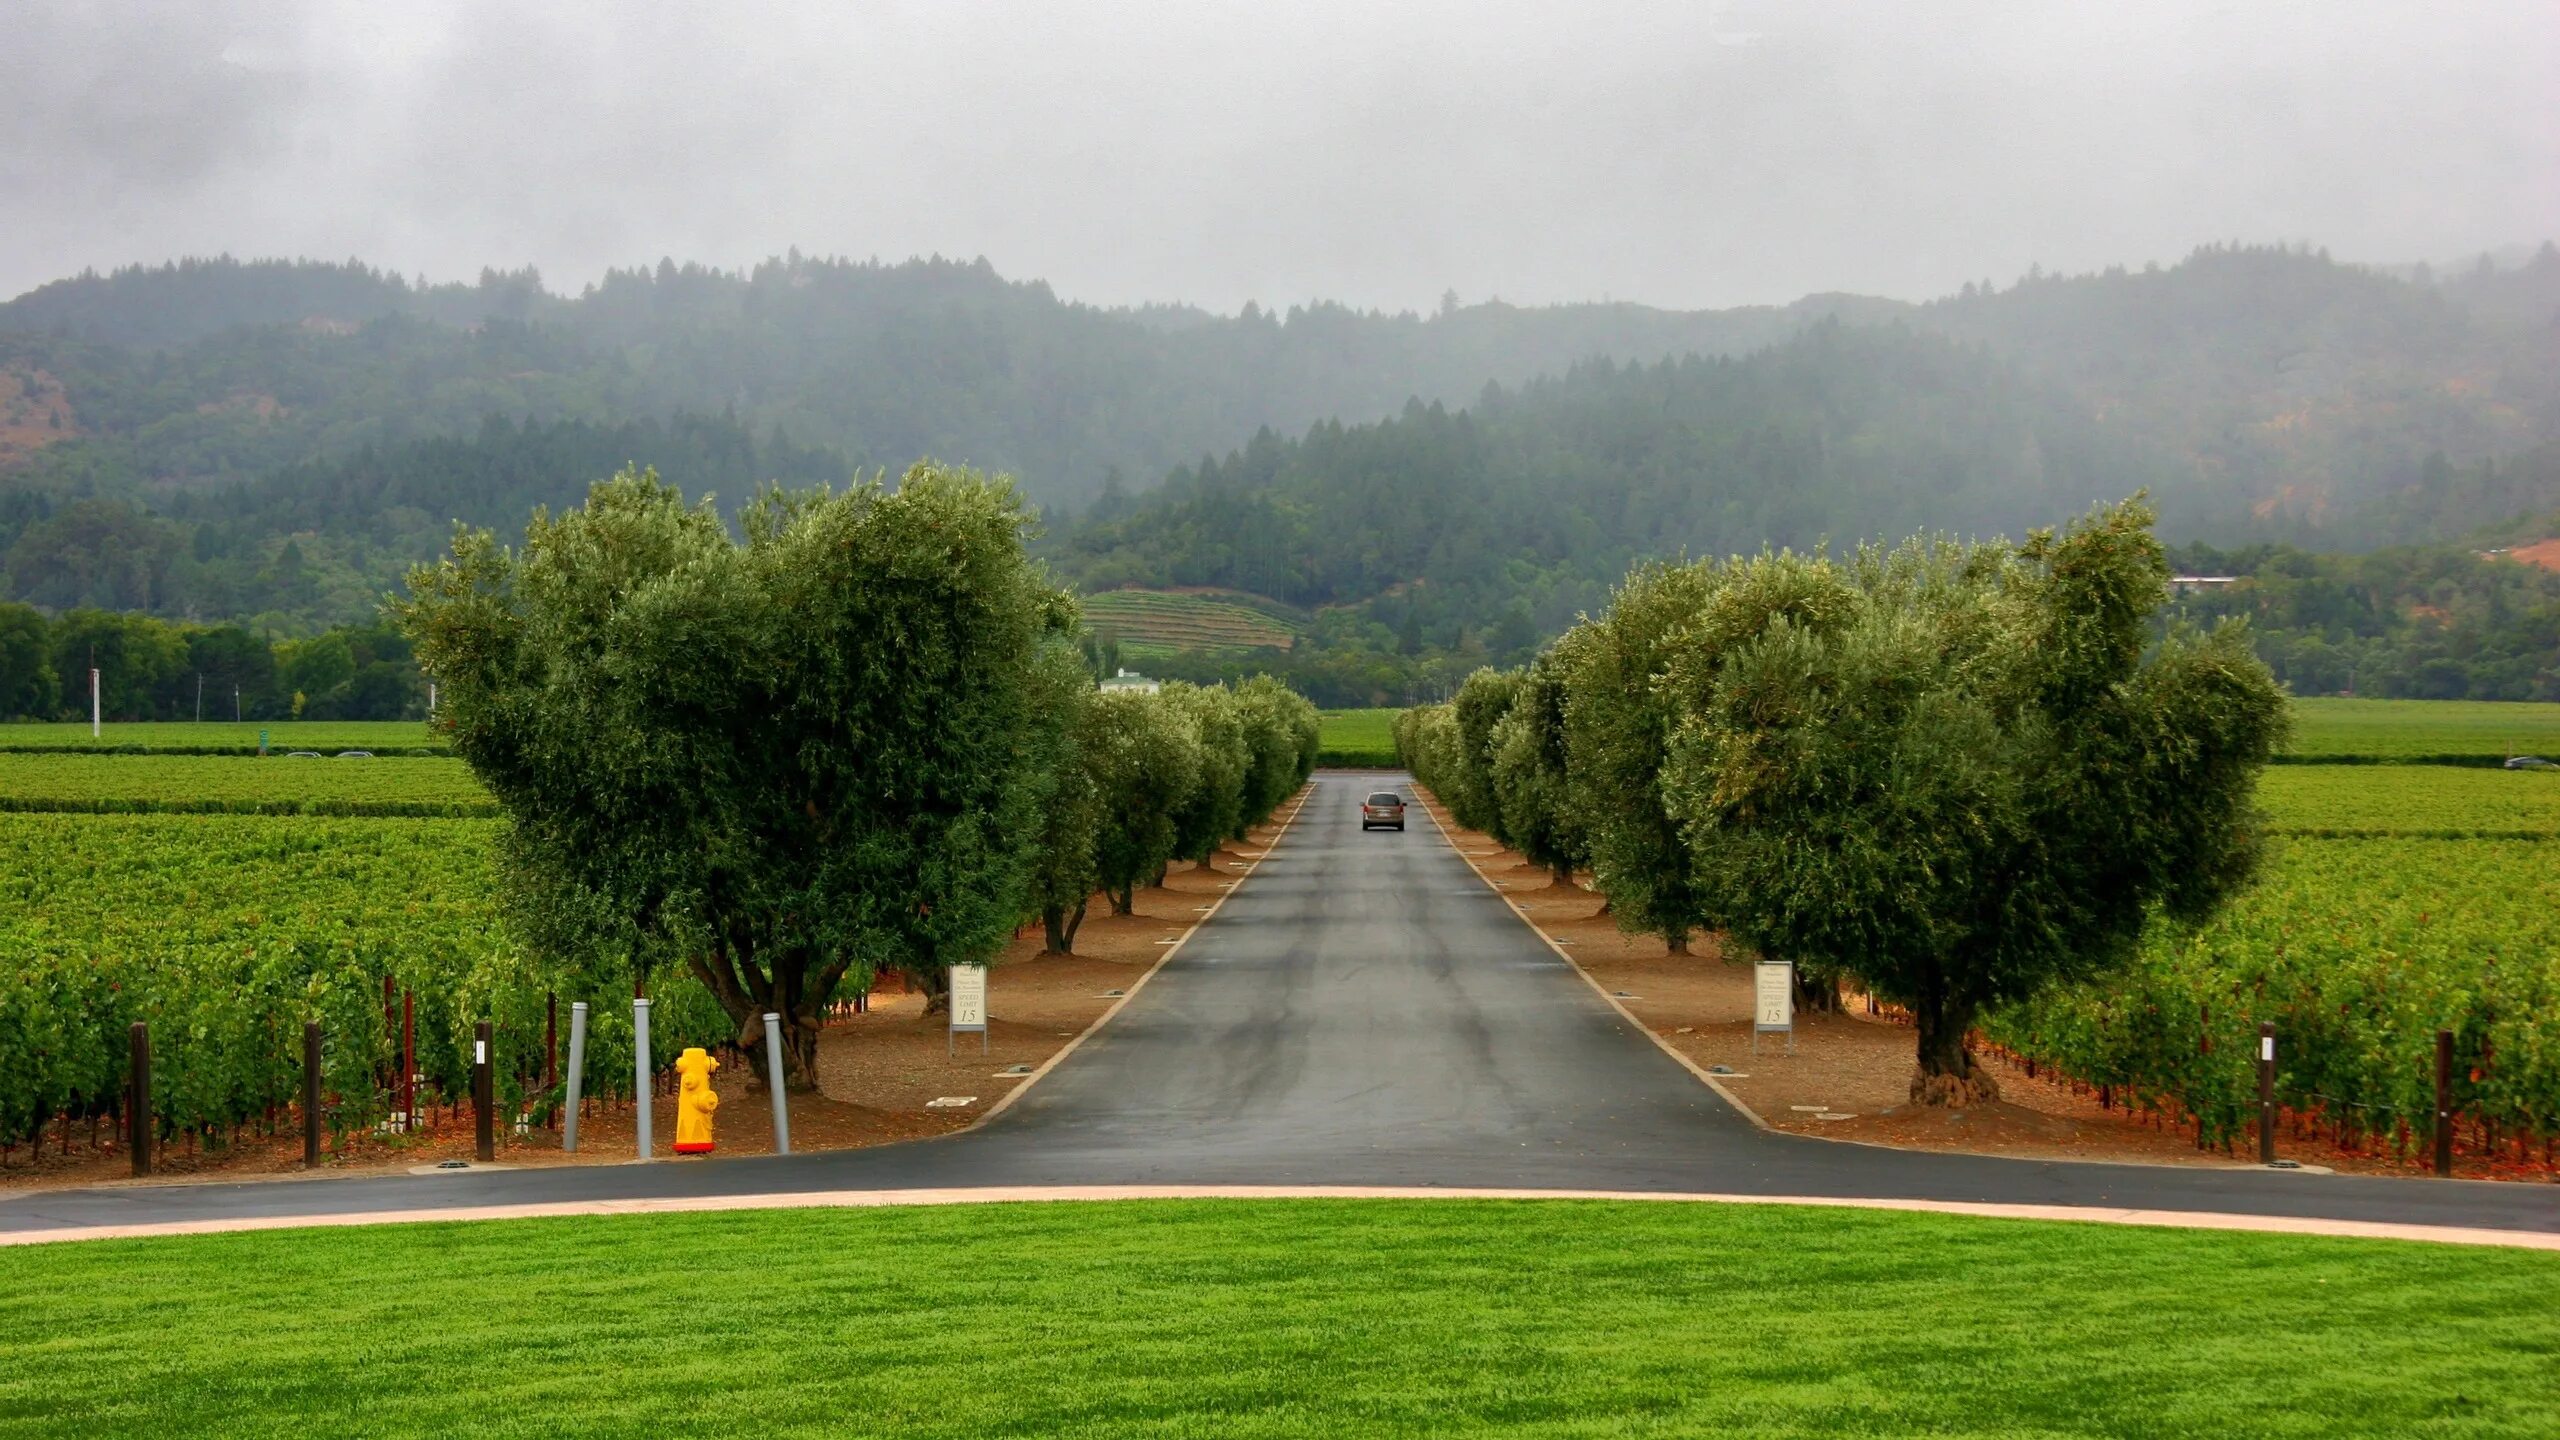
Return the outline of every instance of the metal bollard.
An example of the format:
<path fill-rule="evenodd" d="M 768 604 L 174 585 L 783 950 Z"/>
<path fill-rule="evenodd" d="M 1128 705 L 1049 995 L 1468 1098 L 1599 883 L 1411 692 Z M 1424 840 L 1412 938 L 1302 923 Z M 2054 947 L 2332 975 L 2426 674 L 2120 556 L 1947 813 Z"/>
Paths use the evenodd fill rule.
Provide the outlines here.
<path fill-rule="evenodd" d="M 649 1022 L 650 1000 L 636 997 L 633 1002 L 635 1033 L 636 1158 L 645 1161 L 651 1158 L 653 1131 Z"/>
<path fill-rule="evenodd" d="M 153 1127 L 151 1117 L 151 1048 L 147 1022 L 135 1021 L 130 1028 L 130 1069 L 127 1105 L 131 1169 L 132 1176 L 144 1177 L 150 1174 Z"/>
<path fill-rule="evenodd" d="M 482 1162 L 494 1161 L 494 1087 L 493 1024 L 487 1020 L 476 1023 L 473 1055 L 472 1092 L 475 1120 L 475 1155 Z"/>
<path fill-rule="evenodd" d="M 791 1154 L 786 1094 L 784 1086 L 784 1068 L 781 1055 L 780 1018 L 776 1012 L 766 1012 L 763 1016 L 768 1064 L 768 1079 L 775 1138 L 775 1153 L 785 1155 Z"/>
<path fill-rule="evenodd" d="M 2453 1168 L 2453 1133 L 2454 1117 L 2452 1101 L 2453 1051 L 2454 1036 L 2451 1030 L 2439 1030 L 2436 1035 L 2435 1066 L 2435 1108 L 2432 1141 L 2432 1170 L 2438 1176 L 2451 1176 Z"/>
<path fill-rule="evenodd" d="M 304 1166 L 315 1169 L 320 1163 L 322 1119 L 322 1028 L 318 1021 L 306 1022 L 304 1034 Z"/>
<path fill-rule="evenodd" d="M 2274 1129 L 2276 1114 L 2274 1094 L 2275 1056 L 2275 1028 L 2272 1022 L 2262 1022 L 2260 1029 L 2259 1080 L 2259 1156 L 2261 1165 L 2272 1165 L 2276 1159 Z"/>
<path fill-rule="evenodd" d="M 583 1070 L 588 1007 L 586 1002 L 574 1002 L 571 1008 L 571 1030 L 563 1148 L 565 1153 L 574 1153 L 577 1148 L 577 1136 L 583 1080 Z"/>

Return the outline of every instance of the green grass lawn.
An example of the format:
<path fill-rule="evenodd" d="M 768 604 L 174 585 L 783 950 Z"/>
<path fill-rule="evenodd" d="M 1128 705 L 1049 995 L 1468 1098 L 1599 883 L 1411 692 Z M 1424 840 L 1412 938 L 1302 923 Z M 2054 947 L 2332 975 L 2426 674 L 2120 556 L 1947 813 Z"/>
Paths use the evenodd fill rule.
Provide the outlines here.
<path fill-rule="evenodd" d="M 2560 760 L 2560 704 L 2549 703 L 2302 698 L 2294 702 L 2295 734 L 2288 748 L 2294 754 L 2379 756 L 2472 754 L 2502 757 L 2518 751 Z"/>
<path fill-rule="evenodd" d="M 1393 707 L 1323 711 L 1320 745 L 1325 764 L 1391 766 L 1395 764 L 1393 723 L 1400 710 Z"/>
<path fill-rule="evenodd" d="M 2084 1434 L 2119 1435 L 2555 1435 L 2560 1420 L 2560 1256 L 2520 1251 L 1804 1209 L 1619 1203 L 1210 1201 L 636 1217 L 282 1232 L 0 1251 L 0 1430 L 26 1434 L 773 1434 L 1101 1436 Z"/>

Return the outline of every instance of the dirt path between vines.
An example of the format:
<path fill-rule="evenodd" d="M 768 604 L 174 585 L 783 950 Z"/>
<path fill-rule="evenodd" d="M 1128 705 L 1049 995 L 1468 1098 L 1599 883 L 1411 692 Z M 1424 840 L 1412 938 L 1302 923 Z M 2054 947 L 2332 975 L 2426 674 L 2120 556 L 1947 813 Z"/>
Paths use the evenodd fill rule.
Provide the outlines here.
<path fill-rule="evenodd" d="M 967 1127 L 1103 1017 L 1246 874 L 1283 829 L 1303 794 L 1237 846 L 1213 856 L 1213 869 L 1176 861 L 1162 886 L 1139 890 L 1130 916 L 1111 915 L 1107 898 L 1096 894 L 1069 956 L 1044 954 L 1037 923 L 1018 931 L 989 969 L 989 1033 L 983 1055 L 976 1035 L 961 1035 L 952 1055 L 942 1015 L 924 1016 L 924 996 L 887 977 L 865 1013 L 838 1015 L 821 1031 L 818 1092 L 790 1098 L 792 1148 L 799 1153 L 860 1148 L 950 1133 Z M 226 1150 L 190 1152 L 181 1144 L 156 1157 L 153 1177 L 133 1181 L 128 1158 L 111 1140 L 93 1149 L 86 1125 L 74 1123 L 68 1156 L 50 1128 L 39 1161 L 20 1148 L 0 1170 L 0 1204 L 12 1193 L 103 1185 L 394 1175 L 474 1156 L 473 1121 L 468 1105 L 430 1113 L 431 1130 L 406 1140 L 349 1136 L 345 1152 L 326 1155 L 320 1170 L 303 1170 L 299 1121 L 283 1115 L 274 1138 L 246 1135 Z M 635 1114 L 627 1102 L 590 1101 L 580 1124 L 580 1149 L 564 1153 L 557 1129 L 500 1134 L 495 1165 L 520 1167 L 629 1163 L 636 1155 Z M 773 1138 L 767 1094 L 728 1062 L 716 1077 L 718 1156 L 771 1154 Z M 685 1163 L 667 1150 L 674 1132 L 674 1099 L 663 1095 L 654 1101 L 653 1126 L 659 1162 Z M 966 1104 L 933 1106 L 946 1097 Z"/>
<path fill-rule="evenodd" d="M 1588 978 L 1673 1051 L 1712 1076 L 1716 1085 L 1762 1125 L 1779 1131 L 1897 1147 L 2024 1158 L 2256 1168 L 2253 1136 L 2235 1154 L 2197 1149 L 2192 1127 L 2100 1105 L 2097 1092 L 1987 1056 L 2002 1088 L 2001 1103 L 1959 1111 L 1924 1109 L 1906 1104 L 1915 1055 L 1913 1032 L 1884 1015 L 1870 1016 L 1864 997 L 1851 996 L 1840 1013 L 1797 1013 L 1794 1054 L 1779 1036 L 1752 1039 L 1753 977 L 1748 960 L 1728 957 L 1717 936 L 1696 937 L 1690 955 L 1669 955 L 1659 937 L 1620 933 L 1584 874 L 1571 886 L 1557 886 L 1550 872 L 1478 832 L 1461 828 L 1428 791 L 1414 784 L 1413 794 L 1464 858 Z M 2414 1176 L 2426 1173 L 2424 1157 L 2345 1153 L 2328 1141 L 2279 1133 L 2278 1159 L 2348 1173 Z M 2524 1178 L 2459 1155 L 2455 1173 L 2468 1179 Z"/>

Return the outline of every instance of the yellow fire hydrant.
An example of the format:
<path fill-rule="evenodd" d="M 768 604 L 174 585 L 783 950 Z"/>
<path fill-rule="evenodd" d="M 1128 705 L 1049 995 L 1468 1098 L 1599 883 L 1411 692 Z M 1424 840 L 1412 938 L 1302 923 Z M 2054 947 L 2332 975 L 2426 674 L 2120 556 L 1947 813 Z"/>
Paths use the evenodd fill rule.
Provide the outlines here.
<path fill-rule="evenodd" d="M 677 1102 L 675 1152 L 681 1154 L 708 1153 L 714 1149 L 713 1120 L 719 1097 L 711 1089 L 710 1076 L 718 1067 L 718 1062 L 699 1046 L 685 1049 L 676 1062 L 681 1081 Z"/>

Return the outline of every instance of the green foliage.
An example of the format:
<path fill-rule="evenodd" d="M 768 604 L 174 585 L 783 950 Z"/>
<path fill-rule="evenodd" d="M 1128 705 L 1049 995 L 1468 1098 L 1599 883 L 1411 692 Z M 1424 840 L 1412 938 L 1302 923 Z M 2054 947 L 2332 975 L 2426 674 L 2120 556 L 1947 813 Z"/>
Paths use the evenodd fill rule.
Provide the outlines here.
<path fill-rule="evenodd" d="M 2403 762 L 2423 757 L 2466 756 L 2497 763 L 2515 754 L 2537 754 L 2560 761 L 2560 704 L 2313 698 L 2298 698 L 2293 702 L 2294 728 L 2285 753 L 2308 761 L 2358 757 Z"/>
<path fill-rule="evenodd" d="M 1236 703 L 1249 756 L 1244 779 L 1244 823 L 1234 831 L 1240 837 L 1244 828 L 1272 814 L 1311 775 L 1320 743 L 1321 721 L 1313 705 L 1282 683 L 1267 676 L 1255 676 L 1235 687 Z"/>
<path fill-rule="evenodd" d="M 155 1066 L 154 1113 L 164 1138 L 197 1133 L 208 1145 L 291 1100 L 301 1087 L 301 1022 L 322 1021 L 332 1129 L 366 1129 L 386 1114 L 388 1077 L 397 1071 L 381 1009 L 386 978 L 417 995 L 420 1069 L 447 1100 L 466 1094 L 471 1022 L 500 1020 L 500 1095 L 512 1105 L 536 1069 L 537 1015 L 547 994 L 614 1002 L 606 977 L 553 964 L 536 971 L 496 921 L 487 820 L 0 815 L 0 965 L 15 978 L 0 990 L 0 1144 L 22 1144 L 54 1114 L 96 1113 L 119 1103 L 133 1021 L 151 1023 Z M 590 1049 L 597 1094 L 628 1088 L 629 1028 L 606 1002 Z M 659 1045 L 719 1043 L 729 1033 L 670 1023 L 652 1038 Z"/>
<path fill-rule="evenodd" d="M 2560 772 L 2437 766 L 2297 766 L 2272 767 L 2261 779 L 2258 794 L 2273 833 L 2306 836 L 2393 836 L 2447 838 L 2560 838 Z"/>
<path fill-rule="evenodd" d="M 1022 556 L 1023 511 L 1006 483 L 921 464 L 894 491 L 875 481 L 841 493 L 770 494 L 748 511 L 741 545 L 708 505 L 691 507 L 653 475 L 624 474 L 594 487 L 584 508 L 533 520 L 521 552 L 502 550 L 488 532 L 458 532 L 450 560 L 412 575 L 412 597 L 394 607 L 443 689 L 451 742 L 509 813 L 507 859 L 530 906 L 604 915 L 642 973 L 679 964 L 716 995 L 746 1047 L 759 1044 L 766 1009 L 787 1015 L 786 1057 L 799 1084 L 812 1084 L 817 1024 L 841 981 L 897 966 L 933 984 L 950 964 L 983 961 L 1016 924 L 1025 887 L 1045 719 L 1035 708 L 1040 638 L 1064 631 L 1071 609 Z"/>
<path fill-rule="evenodd" d="M 1032 707 L 1044 723 L 1034 732 L 1035 753 L 1031 770 L 1036 832 L 1026 876 L 1026 908 L 1040 914 L 1049 951 L 1069 953 L 1098 880 L 1095 851 L 1102 795 L 1083 761 L 1095 691 L 1083 654 L 1060 638 L 1043 643 L 1034 673 Z"/>
<path fill-rule="evenodd" d="M 430 758 L 450 755 L 450 751 L 423 721 L 230 721 L 108 721 L 95 738 L 85 717 L 77 722 L 23 723 L 0 726 L 0 753 L 34 753 L 56 751 L 166 755 L 256 755 L 262 733 L 275 755 L 297 750 L 332 752 L 347 749 L 364 749 L 378 756 Z"/>
<path fill-rule="evenodd" d="M 2171 619 L 2205 625 L 2233 615 L 2249 619 L 2261 658 L 2298 694 L 2485 701 L 2560 701 L 2560 573 L 2481 552 L 2476 544 L 2398 547 L 2360 555 L 2316 554 L 2277 545 L 2220 550 L 2201 545 L 2185 547 L 2174 556 L 2180 573 L 2234 577 L 2235 583 L 2178 596 L 2166 612 Z"/>
<path fill-rule="evenodd" d="M 1533 863 L 1548 867 L 1559 883 L 1570 883 L 1574 871 L 1590 862 L 1586 818 L 1573 803 L 1566 712 L 1569 693 L 1566 678 L 1576 667 L 1573 648 L 1588 641 L 1589 631 L 1570 631 L 1554 650 L 1539 657 L 1519 675 L 1511 706 L 1494 728 L 1492 747 L 1492 785 L 1508 841 Z"/>
<path fill-rule="evenodd" d="M 59 679 L 51 661 L 50 628 L 44 616 L 30 606 L 0 603 L 0 717 L 50 714 L 59 702 Z"/>
<path fill-rule="evenodd" d="M 1360 767 L 1388 767 L 1397 763 L 1393 728 L 1400 711 L 1386 706 L 1320 711 L 1319 764 Z"/>
<path fill-rule="evenodd" d="M 1271 602 L 1249 603 L 1258 597 L 1166 593 L 1123 588 L 1089 595 L 1082 602 L 1086 621 L 1096 632 L 1110 632 L 1133 660 L 1150 660 L 1166 652 L 1288 649 L 1296 639 L 1296 625 L 1287 608 Z"/>
<path fill-rule="evenodd" d="M 496 804 L 460 761 L 448 758 L 311 759 L 100 754 L 60 751 L 48 753 L 0 753 L 0 809 L 100 813 L 166 812 L 290 814 L 496 816 Z"/>
<path fill-rule="evenodd" d="M 1130 913 L 1136 889 L 1152 880 L 1174 858 L 1179 835 L 1176 818 L 1200 782 L 1202 764 L 1198 736 L 1185 709 L 1159 695 L 1135 691 L 1103 692 L 1092 701 L 1085 728 L 1084 762 L 1100 800 L 1094 847 L 1096 870 L 1118 913 Z"/>
<path fill-rule="evenodd" d="M 2214 1144 L 2249 1132 L 2257 1115 L 2256 1042 L 2261 1021 L 2277 1025 L 2278 1095 L 2286 1106 L 2318 1115 L 2344 1138 L 2377 1143 L 2402 1130 L 2422 1142 L 2432 1134 L 2434 1032 L 2456 1033 L 2455 1112 L 2505 1135 L 2551 1136 L 2560 1126 L 2560 947 L 2560 868 L 2549 840 L 2325 839 L 2287 844 L 2257 886 L 2201 924 L 2155 926 L 2130 962 L 2097 979 L 2059 986 L 1985 1016 L 1986 1036 L 2085 1081 L 2113 1086 L 2129 1105 L 2175 1102 Z"/>
<path fill-rule="evenodd" d="M 1200 767 L 1197 785 L 1174 810 L 1174 856 L 1205 864 L 1221 843 L 1244 833 L 1248 803 L 1247 780 L 1257 757 L 1246 733 L 1246 710 L 1238 695 L 1224 688 L 1204 688 L 1176 682 L 1162 690 L 1165 703 L 1182 711 L 1199 746 Z"/>
<path fill-rule="evenodd" d="M 1699 881 L 1682 825 L 1667 807 L 1662 783 L 1676 711 L 1672 698 L 1657 683 L 1687 627 L 1716 595 L 1723 576 L 1714 565 L 1642 565 L 1629 577 L 1604 615 L 1557 649 L 1565 698 L 1569 806 L 1584 819 L 1594 877 L 1622 931 L 1660 935 L 1673 952 L 1685 952 L 1690 934 L 1721 923 Z"/>
<path fill-rule="evenodd" d="M 1499 801 L 1495 776 L 1496 729 L 1510 710 L 1518 687 L 1518 676 L 1483 667 L 1469 676 L 1449 705 L 1456 743 L 1443 779 L 1444 788 L 1434 790 L 1460 825 L 1486 833 L 1505 845 L 1511 842 Z"/>
<path fill-rule="evenodd" d="M 1915 1101 L 1965 1104 L 1997 1090 L 1964 1053 L 1964 1036 L 1982 1008 L 2122 967 L 2156 913 L 2200 922 L 2250 876 L 2259 844 L 2250 804 L 2258 770 L 2283 734 L 2284 699 L 2236 627 L 2176 638 L 2146 659 L 2145 638 L 2167 574 L 2146 507 L 2131 502 L 2021 546 L 1912 543 L 1892 552 L 1867 550 L 1843 577 L 1773 560 L 1730 577 L 1702 629 L 1713 629 L 1728 597 L 1756 589 L 1775 603 L 1744 604 L 1713 667 L 1677 674 L 1688 707 L 1662 783 L 1692 853 L 1696 880 L 1735 937 L 1773 956 L 1857 977 L 1916 1016 L 1920 1064 Z"/>

